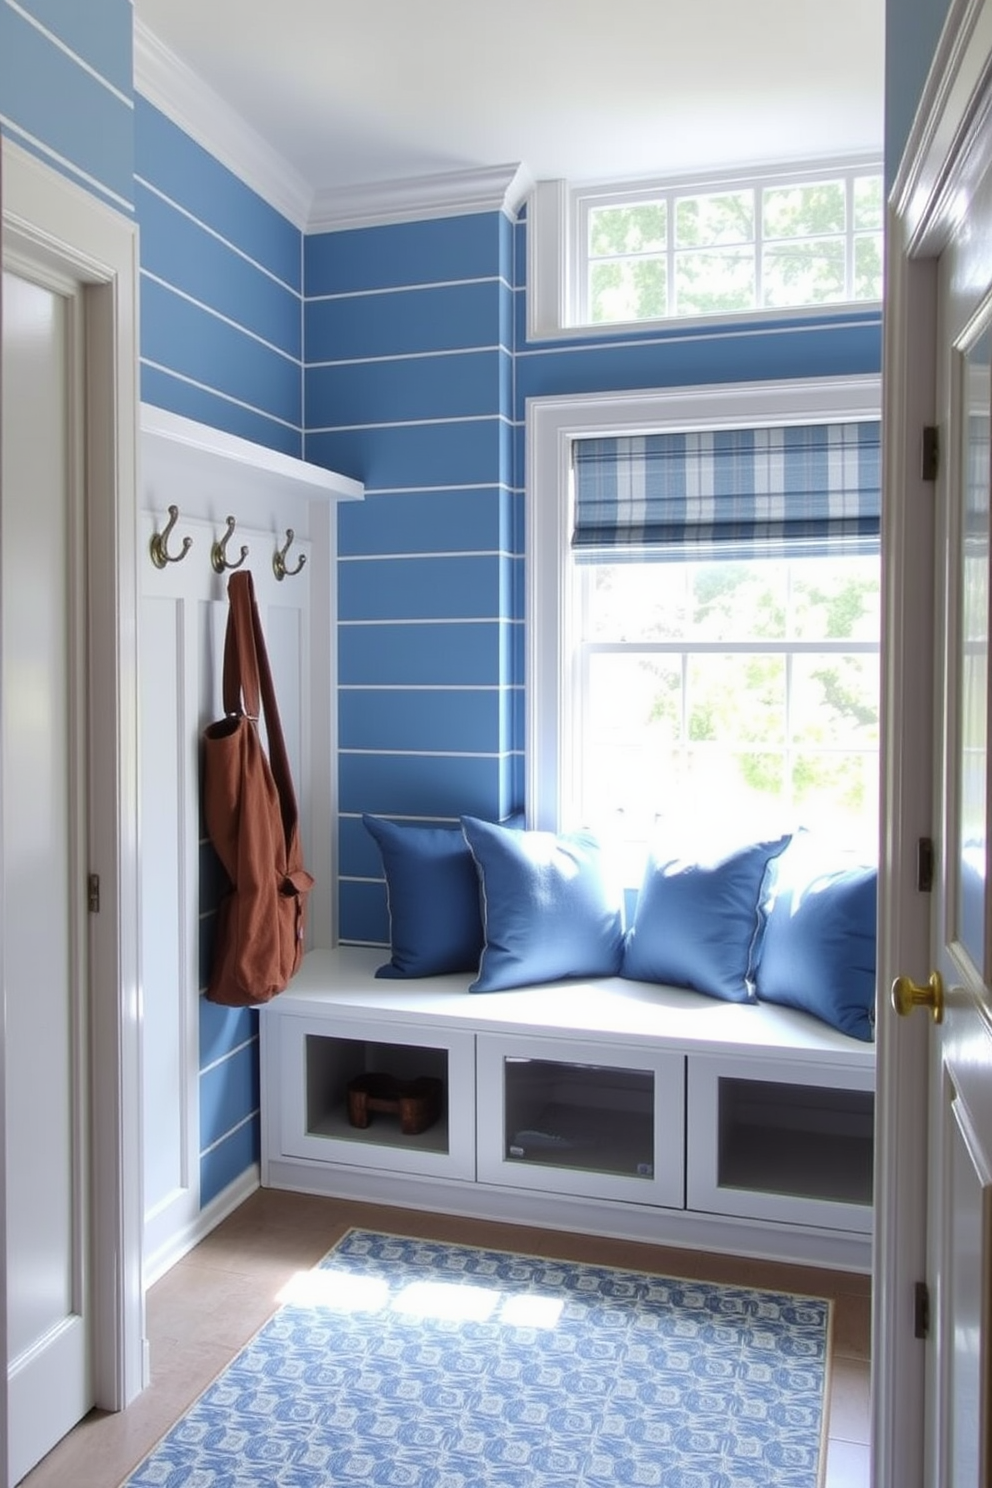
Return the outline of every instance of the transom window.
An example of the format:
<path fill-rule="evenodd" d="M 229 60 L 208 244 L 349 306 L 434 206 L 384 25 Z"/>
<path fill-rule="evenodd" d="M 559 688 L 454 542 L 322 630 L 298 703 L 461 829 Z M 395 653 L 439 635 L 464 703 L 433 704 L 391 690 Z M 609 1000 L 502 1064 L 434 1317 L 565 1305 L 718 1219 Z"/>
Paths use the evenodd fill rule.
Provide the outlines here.
<path fill-rule="evenodd" d="M 865 167 L 693 185 L 641 186 L 635 189 L 578 189 L 572 194 L 576 271 L 573 288 L 573 322 L 582 325 L 646 321 L 880 301 L 882 297 L 883 245 L 883 180 L 880 166 Z"/>

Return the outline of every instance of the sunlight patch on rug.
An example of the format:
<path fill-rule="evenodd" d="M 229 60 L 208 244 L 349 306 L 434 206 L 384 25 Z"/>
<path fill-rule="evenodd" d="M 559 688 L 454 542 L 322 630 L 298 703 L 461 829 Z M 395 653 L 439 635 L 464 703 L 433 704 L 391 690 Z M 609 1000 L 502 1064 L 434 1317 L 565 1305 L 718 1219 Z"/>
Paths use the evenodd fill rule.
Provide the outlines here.
<path fill-rule="evenodd" d="M 826 1300 L 353 1230 L 310 1272 L 296 1277 L 285 1290 L 283 1306 L 126 1481 L 124 1488 L 504 1488 L 819 1488 L 825 1451 L 824 1416 L 830 1309 Z"/>

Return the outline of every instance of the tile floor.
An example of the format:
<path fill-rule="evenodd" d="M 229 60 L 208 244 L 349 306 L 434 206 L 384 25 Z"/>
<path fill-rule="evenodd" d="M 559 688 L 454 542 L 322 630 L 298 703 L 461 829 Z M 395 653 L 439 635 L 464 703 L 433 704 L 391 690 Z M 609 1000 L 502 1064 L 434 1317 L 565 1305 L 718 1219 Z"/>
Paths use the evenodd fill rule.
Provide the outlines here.
<path fill-rule="evenodd" d="M 260 1189 L 149 1290 L 147 1312 L 153 1381 L 132 1406 L 118 1414 L 92 1413 L 23 1480 L 23 1488 L 115 1488 L 273 1311 L 281 1288 L 296 1271 L 311 1267 L 349 1227 L 356 1226 L 695 1277 L 814 1293 L 835 1299 L 826 1488 L 868 1488 L 870 1284 L 869 1278 L 645 1245 Z"/>

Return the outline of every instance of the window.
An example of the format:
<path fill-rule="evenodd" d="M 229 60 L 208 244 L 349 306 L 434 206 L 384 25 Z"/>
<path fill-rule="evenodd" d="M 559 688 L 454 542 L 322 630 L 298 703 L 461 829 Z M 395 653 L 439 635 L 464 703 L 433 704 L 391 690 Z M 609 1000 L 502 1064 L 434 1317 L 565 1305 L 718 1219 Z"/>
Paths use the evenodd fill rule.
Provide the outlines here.
<path fill-rule="evenodd" d="M 838 556 L 582 565 L 578 568 L 574 663 L 576 675 L 574 774 L 564 793 L 563 814 L 629 846 L 635 856 L 660 826 L 683 842 L 695 822 L 721 822 L 740 842 L 804 826 L 828 830 L 864 850 L 873 851 L 877 819 L 879 576 L 878 553 Z"/>
<path fill-rule="evenodd" d="M 721 824 L 743 839 L 804 826 L 824 827 L 867 854 L 876 850 L 878 798 L 879 616 L 877 379 L 712 389 L 621 399 L 535 400 L 529 409 L 528 532 L 528 813 L 535 826 L 590 826 L 630 851 L 632 882 L 646 843 L 662 823 L 684 842 L 687 829 Z M 709 463 L 708 491 L 731 490 L 733 480 L 799 460 L 810 479 L 804 494 L 798 472 L 786 473 L 788 521 L 774 492 L 740 501 L 684 501 L 686 457 L 697 468 L 701 449 Z M 621 467 L 629 452 L 642 464 L 635 475 Z M 730 525 L 712 521 L 723 505 L 735 516 Z M 645 478 L 645 446 L 656 462 Z"/>
<path fill-rule="evenodd" d="M 533 310 L 529 333 L 539 337 L 561 329 L 736 315 L 796 313 L 848 304 L 877 305 L 882 299 L 884 202 L 882 166 L 874 161 L 830 169 L 820 167 L 745 178 L 568 189 L 560 183 L 542 183 L 532 204 L 534 255 L 528 279 L 542 300 L 542 286 L 548 287 L 548 297 Z M 568 285 L 556 304 L 549 303 L 556 275 Z"/>

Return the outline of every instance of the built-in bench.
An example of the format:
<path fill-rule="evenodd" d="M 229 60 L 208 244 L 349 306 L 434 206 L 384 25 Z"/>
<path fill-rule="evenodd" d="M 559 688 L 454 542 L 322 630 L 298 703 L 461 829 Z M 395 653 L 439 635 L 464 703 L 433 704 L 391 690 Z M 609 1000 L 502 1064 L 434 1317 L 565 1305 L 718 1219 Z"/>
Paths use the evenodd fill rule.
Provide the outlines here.
<path fill-rule="evenodd" d="M 874 1047 L 786 1006 L 724 1002 L 691 991 L 614 977 L 472 995 L 467 974 L 401 981 L 376 979 L 383 950 L 344 947 L 312 951 L 288 989 L 261 1011 L 263 1185 L 560 1228 L 866 1271 L 871 1267 Z M 397 1114 L 377 1112 L 363 1129 L 349 1123 L 347 1085 L 368 1073 L 385 1073 L 402 1082 L 428 1076 L 443 1082 L 442 1113 L 425 1131 L 405 1136 Z"/>

